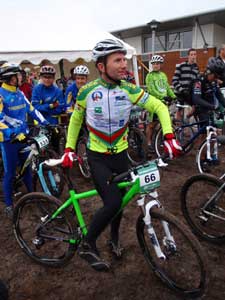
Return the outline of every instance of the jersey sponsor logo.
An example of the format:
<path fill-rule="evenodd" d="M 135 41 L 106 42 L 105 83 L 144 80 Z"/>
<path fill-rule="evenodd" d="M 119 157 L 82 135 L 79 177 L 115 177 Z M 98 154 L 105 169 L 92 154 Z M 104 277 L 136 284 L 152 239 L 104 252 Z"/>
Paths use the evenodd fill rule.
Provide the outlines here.
<path fill-rule="evenodd" d="M 102 107 L 95 107 L 94 110 L 95 114 L 102 114 Z"/>
<path fill-rule="evenodd" d="M 103 97 L 103 93 L 100 91 L 94 91 L 96 92 L 92 93 L 92 100 L 96 102 L 99 100 L 101 100 Z"/>
<path fill-rule="evenodd" d="M 119 120 L 119 127 L 123 127 L 125 122 L 125 120 L 123 119 L 121 120 Z"/>

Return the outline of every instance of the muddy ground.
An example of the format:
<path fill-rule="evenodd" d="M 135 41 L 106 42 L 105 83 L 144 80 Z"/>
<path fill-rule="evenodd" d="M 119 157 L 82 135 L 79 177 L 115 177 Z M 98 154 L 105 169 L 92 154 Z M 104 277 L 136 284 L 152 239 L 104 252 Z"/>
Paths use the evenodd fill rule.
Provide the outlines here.
<path fill-rule="evenodd" d="M 106 273 L 99 273 L 93 270 L 82 260 L 75 254 L 72 260 L 65 267 L 56 269 L 47 268 L 36 264 L 25 255 L 18 245 L 13 235 L 11 223 L 3 214 L 3 203 L 0 203 L 0 277 L 6 282 L 9 287 L 10 293 L 10 300 L 71 300 L 75 299 L 84 300 L 92 299 L 101 300 L 123 300 L 127 299 L 144 300 L 175 300 L 182 299 L 165 287 L 148 268 L 142 255 L 137 242 L 135 227 L 136 221 L 139 211 L 134 201 L 126 209 L 121 227 L 121 238 L 126 251 L 122 261 L 116 261 L 109 252 L 106 244 L 106 240 L 108 236 L 107 230 L 101 237 L 99 241 L 99 246 L 102 256 L 112 264 L 112 268 L 110 272 Z M 181 213 L 179 195 L 180 189 L 182 185 L 188 177 L 196 172 L 193 154 L 189 154 L 184 158 L 172 162 L 163 172 L 160 191 L 160 200 L 167 209 L 185 222 Z M 208 258 L 210 270 L 210 282 L 209 287 L 204 299 L 207 300 L 225 299 L 225 246 L 217 246 L 200 241 Z M 85 214 L 90 218 L 94 211 L 101 203 L 98 198 L 86 200 L 84 206 Z M 92 184 L 81 178 L 78 169 L 74 175 L 79 190 L 83 190 L 92 186 Z"/>

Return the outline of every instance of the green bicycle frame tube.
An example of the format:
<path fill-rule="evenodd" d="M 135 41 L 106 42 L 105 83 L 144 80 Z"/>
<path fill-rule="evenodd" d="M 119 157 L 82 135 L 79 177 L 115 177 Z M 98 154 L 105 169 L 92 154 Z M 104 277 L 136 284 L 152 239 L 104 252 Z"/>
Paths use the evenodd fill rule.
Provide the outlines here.
<path fill-rule="evenodd" d="M 76 213 L 76 216 L 80 227 L 82 231 L 83 235 L 87 235 L 87 228 L 80 208 L 79 201 L 80 200 L 86 198 L 92 197 L 98 195 L 97 189 L 93 189 L 88 191 L 77 194 L 74 190 L 69 190 L 70 198 L 63 203 L 53 214 L 51 218 L 52 219 L 56 218 L 60 213 L 72 204 Z M 122 182 L 117 185 L 121 189 L 129 187 L 131 187 L 122 198 L 122 202 L 121 207 L 118 213 L 132 200 L 134 196 L 140 192 L 139 178 L 134 182 Z"/>

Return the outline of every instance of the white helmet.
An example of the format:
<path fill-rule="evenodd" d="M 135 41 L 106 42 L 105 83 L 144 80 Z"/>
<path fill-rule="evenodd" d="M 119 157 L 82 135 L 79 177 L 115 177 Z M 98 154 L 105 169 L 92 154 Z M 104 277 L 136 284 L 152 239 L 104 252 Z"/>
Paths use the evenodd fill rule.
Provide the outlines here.
<path fill-rule="evenodd" d="M 125 54 L 126 56 L 127 50 L 122 42 L 121 44 L 119 40 L 110 39 L 106 39 L 97 43 L 92 52 L 92 56 L 94 61 L 97 61 L 100 57 L 104 57 L 110 54 L 117 52 L 121 52 Z"/>
<path fill-rule="evenodd" d="M 151 64 L 156 62 L 163 63 L 164 62 L 164 58 L 162 56 L 158 55 L 153 55 L 150 62 Z"/>
<path fill-rule="evenodd" d="M 73 74 L 80 75 L 86 75 L 86 76 L 90 74 L 88 67 L 84 65 L 79 65 L 75 67 L 73 73 Z"/>

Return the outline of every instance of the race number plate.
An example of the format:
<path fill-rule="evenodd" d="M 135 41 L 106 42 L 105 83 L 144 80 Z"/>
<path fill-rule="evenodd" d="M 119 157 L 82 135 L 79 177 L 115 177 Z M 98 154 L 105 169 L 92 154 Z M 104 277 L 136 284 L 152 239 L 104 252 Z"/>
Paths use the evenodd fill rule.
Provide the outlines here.
<path fill-rule="evenodd" d="M 149 165 L 143 166 L 139 169 L 138 170 L 138 174 L 140 182 L 140 191 L 141 193 L 145 193 L 153 190 L 159 187 L 160 185 L 160 176 L 158 168 L 155 162 L 151 162 L 148 164 Z"/>
<path fill-rule="evenodd" d="M 45 135 L 40 135 L 34 138 L 38 145 L 39 149 L 41 149 L 47 147 L 49 144 L 49 140 L 47 136 Z"/>

